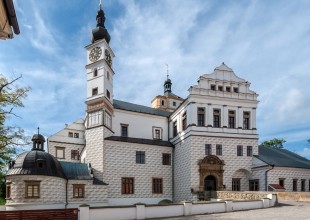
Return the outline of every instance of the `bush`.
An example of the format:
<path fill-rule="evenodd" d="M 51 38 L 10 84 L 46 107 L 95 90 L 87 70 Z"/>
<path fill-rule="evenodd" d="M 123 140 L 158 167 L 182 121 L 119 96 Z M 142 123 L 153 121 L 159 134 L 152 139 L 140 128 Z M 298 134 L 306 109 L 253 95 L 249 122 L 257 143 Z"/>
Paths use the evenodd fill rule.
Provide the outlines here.
<path fill-rule="evenodd" d="M 160 205 L 168 205 L 174 203 L 170 200 L 166 199 L 162 200 L 157 204 Z"/>

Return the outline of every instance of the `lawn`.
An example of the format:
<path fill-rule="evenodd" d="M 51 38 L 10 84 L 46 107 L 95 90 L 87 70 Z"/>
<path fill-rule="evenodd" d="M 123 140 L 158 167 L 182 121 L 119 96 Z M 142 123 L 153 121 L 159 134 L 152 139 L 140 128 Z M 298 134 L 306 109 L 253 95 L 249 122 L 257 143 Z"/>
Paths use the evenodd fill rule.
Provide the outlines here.
<path fill-rule="evenodd" d="M 4 198 L 0 197 L 0 205 L 5 205 L 6 202 Z"/>

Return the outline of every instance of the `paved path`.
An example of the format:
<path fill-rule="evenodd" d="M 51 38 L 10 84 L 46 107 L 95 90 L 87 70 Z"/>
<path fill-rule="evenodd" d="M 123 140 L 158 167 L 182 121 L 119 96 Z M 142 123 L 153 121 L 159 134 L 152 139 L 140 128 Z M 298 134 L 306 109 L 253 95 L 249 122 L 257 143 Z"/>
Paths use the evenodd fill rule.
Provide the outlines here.
<path fill-rule="evenodd" d="M 188 217 L 167 218 L 170 220 L 215 220 L 219 219 L 226 220 L 226 219 L 233 220 L 241 220 L 239 219 L 246 220 L 244 219 L 251 220 L 306 220 L 310 220 L 310 202 L 300 202 L 286 201 L 282 201 L 278 206 L 270 208 L 264 209 L 260 209 L 244 211 L 233 212 L 227 213 L 213 214 L 203 215 L 199 215 Z"/>

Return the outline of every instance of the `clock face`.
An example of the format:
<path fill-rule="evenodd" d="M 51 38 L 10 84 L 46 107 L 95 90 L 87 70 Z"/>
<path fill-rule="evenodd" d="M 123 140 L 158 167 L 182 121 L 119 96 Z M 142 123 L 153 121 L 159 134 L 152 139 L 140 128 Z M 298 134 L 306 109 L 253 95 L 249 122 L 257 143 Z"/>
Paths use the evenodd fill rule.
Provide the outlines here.
<path fill-rule="evenodd" d="M 108 50 L 105 50 L 105 59 L 110 67 L 111 67 L 112 63 L 112 59 L 110 54 Z"/>
<path fill-rule="evenodd" d="M 102 53 L 102 51 L 100 47 L 96 47 L 94 48 L 90 51 L 89 58 L 90 61 L 93 62 L 97 61 L 100 57 Z"/>

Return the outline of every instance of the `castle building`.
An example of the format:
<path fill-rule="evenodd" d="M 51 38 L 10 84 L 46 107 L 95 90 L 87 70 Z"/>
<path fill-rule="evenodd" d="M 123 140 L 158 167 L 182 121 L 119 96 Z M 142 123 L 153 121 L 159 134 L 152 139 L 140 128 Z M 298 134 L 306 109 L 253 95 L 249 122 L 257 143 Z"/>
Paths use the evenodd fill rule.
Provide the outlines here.
<path fill-rule="evenodd" d="M 257 94 L 250 89 L 250 83 L 239 77 L 224 63 L 214 69 L 212 73 L 199 76 L 197 85 L 190 86 L 188 96 L 184 99 L 172 93 L 172 82 L 168 77 L 164 84 L 164 94 L 156 96 L 152 101 L 152 108 L 114 99 L 113 80 L 115 74 L 113 66 L 114 54 L 109 44 L 111 38 L 105 26 L 105 15 L 101 5 L 96 17 L 97 25 L 92 32 L 92 43 L 86 46 L 86 115 L 84 119 L 80 119 L 48 138 L 48 152 L 43 151 L 44 137 L 38 134 L 33 137 L 33 149 L 18 156 L 15 163 L 11 163 L 6 177 L 7 191 L 7 209 L 26 209 L 35 203 L 37 208 L 56 207 L 74 207 L 86 203 L 92 206 L 117 205 L 125 205 L 139 203 L 156 204 L 163 200 L 180 201 L 185 200 L 192 201 L 197 199 L 197 193 L 203 193 L 205 198 L 212 197 L 212 191 L 262 191 L 282 188 L 288 191 L 310 191 L 310 161 L 286 150 L 266 148 L 258 145 L 258 135 L 256 127 Z"/>

